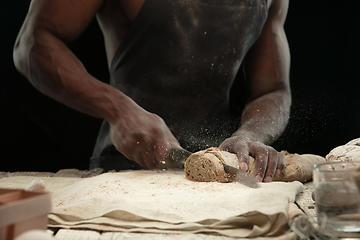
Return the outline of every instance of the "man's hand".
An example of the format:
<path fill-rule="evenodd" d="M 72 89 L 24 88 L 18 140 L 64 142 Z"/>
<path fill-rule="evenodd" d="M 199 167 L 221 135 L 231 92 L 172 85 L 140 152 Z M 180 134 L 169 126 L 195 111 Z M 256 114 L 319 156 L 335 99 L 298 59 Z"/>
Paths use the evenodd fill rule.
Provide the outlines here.
<path fill-rule="evenodd" d="M 129 159 L 136 162 L 142 166 L 152 168 L 161 168 L 166 167 L 169 156 L 170 149 L 170 145 L 180 147 L 178 142 L 169 129 L 163 120 L 163 119 L 156 115 L 146 111 L 134 103 L 130 105 L 133 105 L 121 114 L 114 123 L 110 123 L 110 132 L 111 138 L 116 149 Z"/>
<path fill-rule="evenodd" d="M 219 147 L 238 155 L 241 170 L 248 170 L 249 155 L 255 157 L 255 174 L 258 181 L 270 182 L 274 176 L 278 176 L 284 167 L 285 163 L 285 158 L 283 154 L 264 144 L 269 144 L 278 138 L 285 128 L 289 118 L 291 101 L 291 96 L 289 79 L 290 65 L 290 54 L 288 44 L 284 30 L 284 25 L 286 17 L 289 1 L 283 0 L 272 0 L 271 4 L 266 22 L 259 37 L 249 51 L 246 56 L 243 63 L 245 75 L 245 80 L 248 86 L 249 94 L 245 108 L 242 114 L 240 128 L 229 138 L 224 141 Z"/>
<path fill-rule="evenodd" d="M 240 168 L 241 170 L 248 171 L 249 155 L 255 157 L 255 169 L 254 173 L 256 178 L 260 183 L 262 181 L 267 182 L 271 182 L 272 178 L 279 175 L 283 169 L 285 165 L 285 158 L 283 154 L 277 151 L 273 148 L 262 143 L 257 141 L 250 141 L 247 137 L 233 136 L 224 141 L 219 147 L 230 152 L 234 153 L 238 156 Z"/>

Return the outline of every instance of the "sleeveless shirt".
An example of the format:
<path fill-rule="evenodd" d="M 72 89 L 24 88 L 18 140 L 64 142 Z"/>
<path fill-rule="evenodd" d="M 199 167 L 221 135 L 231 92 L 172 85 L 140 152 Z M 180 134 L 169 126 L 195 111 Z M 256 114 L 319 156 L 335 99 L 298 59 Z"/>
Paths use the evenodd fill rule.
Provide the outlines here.
<path fill-rule="evenodd" d="M 165 122 L 183 147 L 191 151 L 197 151 L 208 147 L 217 146 L 235 130 L 239 127 L 239 120 L 235 124 L 231 119 L 229 100 L 230 96 L 230 91 L 243 59 L 248 51 L 260 34 L 267 17 L 267 5 L 266 0 L 146 0 L 132 24 L 114 56 L 110 68 L 110 84 L 131 98 L 144 109 L 160 116 Z M 103 121 L 94 151 L 93 156 L 110 155 L 116 153 L 109 135 L 109 123 Z"/>

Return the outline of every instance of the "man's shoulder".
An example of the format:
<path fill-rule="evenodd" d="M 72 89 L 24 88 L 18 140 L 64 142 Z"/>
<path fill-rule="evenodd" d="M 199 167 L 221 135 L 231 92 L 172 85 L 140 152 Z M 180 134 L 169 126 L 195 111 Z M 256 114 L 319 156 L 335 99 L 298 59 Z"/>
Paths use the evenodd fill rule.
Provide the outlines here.
<path fill-rule="evenodd" d="M 285 21 L 288 10 L 289 4 L 289 0 L 267 0 L 269 11 L 269 16 L 268 20 L 272 21 L 275 20 Z"/>
<path fill-rule="evenodd" d="M 289 4 L 289 0 L 267 0 L 268 8 L 271 9 L 273 8 L 278 9 L 287 10 Z"/>

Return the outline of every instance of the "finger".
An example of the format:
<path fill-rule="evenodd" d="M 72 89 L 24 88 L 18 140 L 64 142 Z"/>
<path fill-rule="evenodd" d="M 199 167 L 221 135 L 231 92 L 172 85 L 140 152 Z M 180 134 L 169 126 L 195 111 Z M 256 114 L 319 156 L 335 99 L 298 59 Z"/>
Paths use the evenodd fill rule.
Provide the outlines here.
<path fill-rule="evenodd" d="M 125 150 L 122 153 L 125 157 L 137 163 L 144 168 L 149 168 L 149 162 L 150 162 L 147 156 L 148 154 L 148 148 L 145 147 L 146 141 L 142 140 L 144 141 L 136 141 L 138 142 L 131 141 L 134 142 L 130 145 L 123 146 Z"/>
<path fill-rule="evenodd" d="M 268 162 L 266 172 L 264 178 L 264 182 L 271 182 L 273 177 L 275 176 L 276 168 L 277 170 L 278 160 L 278 152 L 274 149 L 270 147 L 267 148 L 268 152 Z"/>
<path fill-rule="evenodd" d="M 158 164 L 157 168 L 163 168 L 161 169 L 167 168 L 171 165 L 170 158 L 170 154 L 171 146 L 168 142 L 167 144 L 157 145 L 159 146 L 154 146 L 154 155 L 156 163 L 158 163 Z"/>
<path fill-rule="evenodd" d="M 278 177 L 281 173 L 285 167 L 285 155 L 283 153 L 279 152 L 278 155 L 278 161 L 277 168 L 275 173 L 275 177 Z"/>
<path fill-rule="evenodd" d="M 134 161 L 138 163 L 142 166 L 143 166 L 138 159 L 136 152 L 139 151 L 140 143 L 141 142 L 136 142 L 138 143 L 134 146 L 130 146 L 129 148 L 129 144 L 123 141 L 118 141 L 114 140 L 117 138 L 113 138 L 112 140 L 115 149 L 128 159 L 132 161 Z M 130 152 L 129 149 L 132 149 Z"/>
<path fill-rule="evenodd" d="M 172 145 L 173 146 L 181 148 L 180 144 L 177 139 L 173 136 L 173 134 L 169 131 L 168 135 L 167 136 L 168 140 L 168 144 Z"/>
<path fill-rule="evenodd" d="M 156 168 L 160 165 L 158 161 L 157 163 L 154 153 L 153 149 L 147 148 L 140 154 L 140 161 L 144 162 L 145 166 L 151 169 Z"/>
<path fill-rule="evenodd" d="M 229 152 L 234 153 L 237 155 L 239 163 L 239 168 L 244 171 L 246 171 L 248 170 L 249 158 L 249 148 L 247 144 L 245 143 L 237 142 L 237 144 L 236 145 L 232 144 L 228 144 L 228 141 L 225 140 L 219 147 Z"/>
<path fill-rule="evenodd" d="M 259 143 L 256 143 L 252 142 L 250 143 L 249 144 L 249 151 L 250 155 L 254 156 L 255 160 L 255 169 L 254 171 L 255 177 L 259 183 L 260 182 L 263 181 L 264 176 L 267 168 L 268 158 L 268 150 L 263 146 Z"/>
<path fill-rule="evenodd" d="M 118 147 L 114 145 L 115 149 L 128 159 L 132 161 L 135 161 L 136 158 L 135 158 L 133 153 L 122 150 Z"/>
<path fill-rule="evenodd" d="M 239 168 L 244 171 L 248 171 L 249 157 L 249 150 L 247 146 L 244 147 L 240 149 L 240 150 L 236 152 L 236 154 L 239 160 Z"/>
<path fill-rule="evenodd" d="M 154 145 L 151 149 L 152 158 L 151 159 L 149 158 L 148 160 L 150 164 L 149 167 L 154 168 L 158 168 L 165 169 L 171 167 L 171 164 L 170 153 L 173 145 L 169 144 L 171 143 L 164 143 L 166 144 L 162 144 Z"/>
<path fill-rule="evenodd" d="M 138 164 L 143 168 L 147 168 L 147 166 L 142 156 L 140 155 L 142 154 L 137 154 L 133 152 L 134 153 L 127 154 L 123 154 L 126 158 L 132 161 L 137 163 Z"/>
<path fill-rule="evenodd" d="M 154 158 L 153 160 L 155 163 L 151 166 L 154 168 L 168 168 L 171 164 L 170 160 L 170 156 L 171 146 L 173 146 L 181 148 L 181 147 L 177 139 L 175 138 L 170 130 L 166 130 L 158 132 L 158 136 L 156 137 L 157 141 L 153 147 L 152 145 L 153 154 Z"/>

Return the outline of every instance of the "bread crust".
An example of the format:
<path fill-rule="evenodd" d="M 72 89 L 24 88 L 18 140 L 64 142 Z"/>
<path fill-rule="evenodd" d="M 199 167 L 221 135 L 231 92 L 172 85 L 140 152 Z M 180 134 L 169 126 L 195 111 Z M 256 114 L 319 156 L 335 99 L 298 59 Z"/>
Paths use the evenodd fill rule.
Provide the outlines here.
<path fill-rule="evenodd" d="M 325 157 L 327 162 L 356 161 L 354 160 L 360 159 L 360 138 L 358 138 L 352 140 L 344 145 L 339 146 L 330 151 Z"/>
<path fill-rule="evenodd" d="M 189 179 L 195 181 L 209 181 L 228 182 L 227 174 L 224 170 L 223 163 L 234 167 L 239 168 L 239 162 L 236 154 L 228 152 L 219 148 L 210 148 L 193 154 L 187 159 L 185 166 L 185 176 Z M 312 179 L 312 169 L 313 165 L 325 162 L 325 158 L 317 155 L 309 154 L 291 154 L 283 150 L 285 157 L 285 167 L 279 177 L 274 177 L 272 181 L 283 181 L 287 182 L 296 181 L 306 182 Z M 249 156 L 249 173 L 254 173 L 255 169 L 255 161 L 253 157 Z M 204 162 L 211 165 L 203 165 Z"/>
<path fill-rule="evenodd" d="M 281 181 L 288 182 L 295 181 L 306 182 L 312 180 L 313 167 L 314 165 L 325 162 L 325 158 L 317 155 L 309 154 L 301 154 L 303 155 L 295 154 L 290 154 L 285 156 L 285 167 L 279 177 L 274 177 L 272 181 Z"/>
<path fill-rule="evenodd" d="M 281 151 L 285 156 L 285 166 L 283 170 L 279 176 L 273 178 L 273 181 L 281 181 L 288 182 L 295 181 L 306 182 L 312 180 L 312 169 L 313 165 L 325 162 L 325 158 L 317 155 L 309 154 L 304 154 L 300 155 L 295 153 L 291 154 L 286 151 Z M 253 157 L 249 157 L 249 173 L 253 173 L 255 169 L 255 161 Z"/>

